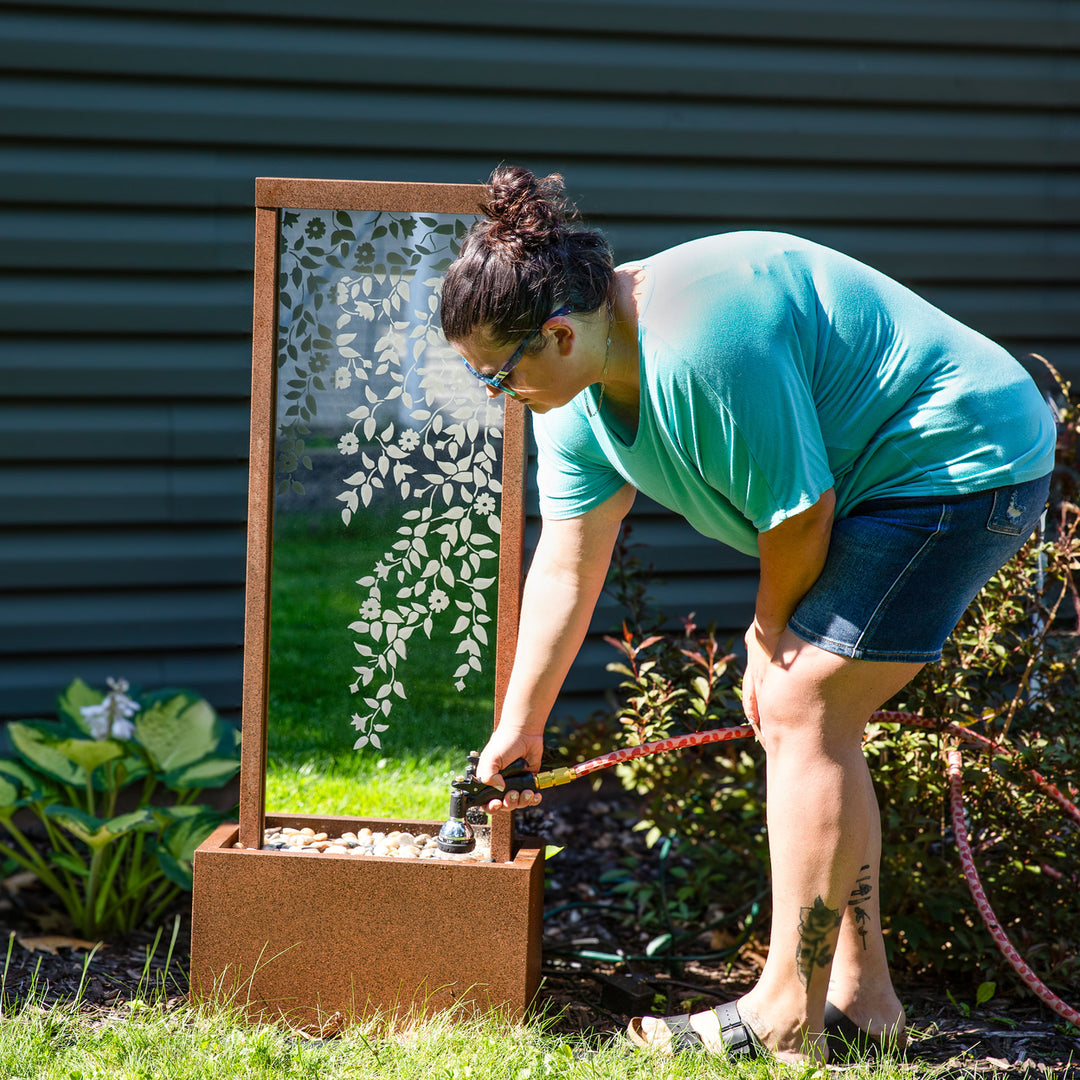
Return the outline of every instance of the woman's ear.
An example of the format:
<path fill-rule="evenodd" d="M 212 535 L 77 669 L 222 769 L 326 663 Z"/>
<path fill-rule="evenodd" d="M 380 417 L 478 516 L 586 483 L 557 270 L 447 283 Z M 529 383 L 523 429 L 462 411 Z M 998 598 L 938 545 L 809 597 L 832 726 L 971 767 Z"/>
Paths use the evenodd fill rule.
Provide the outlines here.
<path fill-rule="evenodd" d="M 548 332 L 555 338 L 557 348 L 560 356 L 568 356 L 573 350 L 577 337 L 575 328 L 571 322 L 563 317 L 553 322 Z"/>

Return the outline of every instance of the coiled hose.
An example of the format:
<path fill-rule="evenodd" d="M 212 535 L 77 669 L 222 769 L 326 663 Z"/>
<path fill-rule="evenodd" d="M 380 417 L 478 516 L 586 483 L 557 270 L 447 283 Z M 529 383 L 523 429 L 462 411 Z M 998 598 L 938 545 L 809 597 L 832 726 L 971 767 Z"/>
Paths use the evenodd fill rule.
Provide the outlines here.
<path fill-rule="evenodd" d="M 999 950 L 1024 983 L 1042 1001 L 1057 1014 L 1080 1029 L 1080 1011 L 1061 1000 L 1040 980 L 1026 963 L 1003 930 L 986 897 L 974 862 L 964 815 L 962 782 L 963 762 L 960 746 L 954 746 L 946 752 L 952 822 L 965 880 L 981 916 Z M 658 753 L 748 737 L 755 735 L 753 726 L 747 725 L 689 733 L 610 752 L 560 771 L 565 775 L 559 782 L 580 778 L 623 762 Z M 975 743 L 999 756 L 1015 757 L 1016 751 L 998 744 L 991 739 L 952 723 L 944 723 L 912 713 L 880 710 L 872 715 L 871 720 L 880 723 L 893 723 L 951 734 L 962 742 Z M 1033 769 L 1023 769 L 1026 775 L 1036 788 L 1057 804 L 1065 813 L 1080 825 L 1080 810 L 1055 786 Z"/>

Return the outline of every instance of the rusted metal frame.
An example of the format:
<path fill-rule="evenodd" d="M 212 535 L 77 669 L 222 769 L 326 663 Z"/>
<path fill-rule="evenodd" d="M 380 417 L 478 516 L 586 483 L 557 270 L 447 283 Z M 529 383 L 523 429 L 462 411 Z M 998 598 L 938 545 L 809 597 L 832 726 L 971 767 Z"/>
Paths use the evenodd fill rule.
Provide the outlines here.
<path fill-rule="evenodd" d="M 267 716 L 274 481 L 274 451 L 276 436 L 276 355 L 279 211 L 261 207 L 256 210 L 256 225 L 248 511 L 240 792 L 240 843 L 249 849 L 263 846 L 268 729 Z"/>
<path fill-rule="evenodd" d="M 240 802 L 240 843 L 247 848 L 261 848 L 265 824 L 265 786 L 268 734 L 267 712 L 276 414 L 277 281 L 279 261 L 280 211 L 287 208 L 430 213 L 477 213 L 487 192 L 483 185 L 387 183 L 383 182 L 259 178 L 256 182 L 256 243 L 246 611 Z M 524 409 L 508 400 L 504 420 L 497 630 L 496 634 L 494 723 L 500 715 L 513 662 L 519 621 L 524 544 L 526 443 Z M 514 855 L 513 815 L 499 814 L 492 820 L 492 860 L 510 862 Z"/>
<path fill-rule="evenodd" d="M 503 439 L 500 545 L 495 669 L 494 720 L 496 726 L 501 715 L 516 649 L 522 596 L 522 570 L 524 554 L 526 440 L 524 406 L 503 395 L 505 405 Z M 493 862 L 508 862 L 514 857 L 514 814 L 500 813 L 493 816 L 491 822 L 491 849 Z"/>
<path fill-rule="evenodd" d="M 310 209 L 463 214 L 478 214 L 488 192 L 484 185 L 272 178 L 257 178 L 256 183 L 256 205 L 261 208 L 288 209 Z"/>

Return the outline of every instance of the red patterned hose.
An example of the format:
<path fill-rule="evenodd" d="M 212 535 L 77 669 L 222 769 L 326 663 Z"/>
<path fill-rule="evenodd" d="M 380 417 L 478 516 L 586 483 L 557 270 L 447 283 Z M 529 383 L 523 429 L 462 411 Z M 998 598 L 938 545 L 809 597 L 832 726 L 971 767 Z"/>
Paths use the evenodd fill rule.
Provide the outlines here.
<path fill-rule="evenodd" d="M 962 795 L 962 756 L 959 747 L 947 750 L 947 763 L 953 826 L 965 879 L 980 914 L 999 950 L 1024 982 L 1038 998 L 1064 1019 L 1080 1029 L 1080 1013 L 1051 992 L 1025 962 L 1003 931 L 987 899 L 975 866 L 964 818 Z M 656 753 L 748 737 L 756 734 L 751 724 L 690 733 L 614 751 L 562 770 L 566 780 L 579 778 L 620 763 Z M 870 719 L 877 722 L 894 723 L 947 733 L 963 741 L 974 742 L 998 755 L 1013 756 L 1016 752 L 957 724 L 943 723 L 911 713 L 882 710 L 874 713 Z M 1065 812 L 1080 824 L 1080 810 L 1056 787 L 1035 770 L 1024 769 L 1033 784 L 1062 808 Z"/>
<path fill-rule="evenodd" d="M 962 782 L 962 755 L 958 747 L 947 750 L 948 770 L 952 821 L 964 876 L 981 917 L 1002 954 L 1024 982 L 1040 1000 L 1073 1025 L 1080 1027 L 1080 1013 L 1059 998 L 1043 984 L 1023 959 L 1002 929 L 985 895 L 973 858 L 964 817 Z"/>

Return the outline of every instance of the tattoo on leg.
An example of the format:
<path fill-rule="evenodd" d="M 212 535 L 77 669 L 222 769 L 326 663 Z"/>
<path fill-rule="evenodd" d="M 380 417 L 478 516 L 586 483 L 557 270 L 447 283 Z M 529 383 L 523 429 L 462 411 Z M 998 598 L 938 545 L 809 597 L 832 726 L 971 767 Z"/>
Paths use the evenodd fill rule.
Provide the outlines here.
<path fill-rule="evenodd" d="M 867 948 L 870 917 L 868 912 L 863 905 L 867 902 L 872 894 L 871 878 L 869 864 L 861 868 L 859 877 L 847 905 L 852 909 L 857 934 L 861 937 L 864 952 Z"/>
<path fill-rule="evenodd" d="M 797 969 L 804 987 L 808 987 L 814 967 L 825 968 L 832 962 L 833 953 L 829 940 L 831 934 L 841 923 L 841 913 L 827 907 L 819 895 L 811 907 L 802 907 L 799 928 L 800 939 L 796 954 Z"/>

